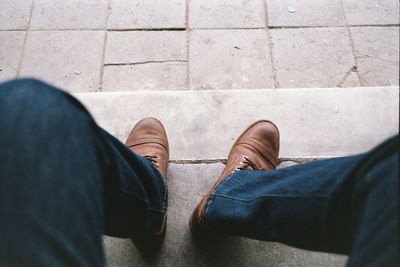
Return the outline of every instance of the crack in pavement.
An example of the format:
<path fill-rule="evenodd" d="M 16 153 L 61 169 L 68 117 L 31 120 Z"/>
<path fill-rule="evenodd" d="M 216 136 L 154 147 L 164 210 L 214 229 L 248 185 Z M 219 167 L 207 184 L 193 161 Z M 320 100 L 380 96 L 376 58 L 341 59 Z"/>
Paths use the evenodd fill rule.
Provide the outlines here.
<path fill-rule="evenodd" d="M 162 60 L 158 61 L 156 60 L 152 60 L 150 61 L 135 62 L 131 63 L 107 63 L 103 65 L 106 66 L 126 66 L 137 65 L 150 64 L 154 64 L 171 63 L 187 63 L 187 61 L 185 60 Z"/>

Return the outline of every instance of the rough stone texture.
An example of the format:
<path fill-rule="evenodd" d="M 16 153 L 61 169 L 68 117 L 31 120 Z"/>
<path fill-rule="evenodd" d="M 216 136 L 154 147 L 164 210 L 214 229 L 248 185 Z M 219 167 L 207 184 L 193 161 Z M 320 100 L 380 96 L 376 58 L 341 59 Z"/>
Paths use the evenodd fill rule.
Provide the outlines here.
<path fill-rule="evenodd" d="M 189 24 L 191 28 L 246 28 L 265 27 L 265 12 L 263 2 L 263 0 L 254 0 L 250 1 L 236 0 L 225 0 L 221 1 L 209 0 L 191 0 L 189 3 Z"/>
<path fill-rule="evenodd" d="M 30 27 L 32 29 L 104 29 L 106 25 L 108 0 L 67 0 L 69 1 L 61 0 L 54 0 L 50 1 L 46 0 L 35 0 L 33 8 L 32 17 Z"/>
<path fill-rule="evenodd" d="M 200 246 L 193 242 L 188 225 L 190 214 L 207 189 L 211 186 L 224 167 L 220 162 L 215 164 L 171 164 L 167 176 L 167 181 L 170 193 L 166 240 L 159 256 L 151 260 L 147 260 L 141 256 L 129 240 L 125 240 L 107 237 L 105 239 L 105 243 L 108 265 L 113 266 L 283 266 L 318 266 L 323 262 L 324 266 L 343 266 L 347 257 L 337 255 L 309 252 L 289 247 L 275 243 L 263 242 L 242 238 L 228 237 L 214 241 L 206 246 Z"/>
<path fill-rule="evenodd" d="M 347 22 L 351 25 L 360 25 L 393 24 L 399 24 L 399 0 L 364 0 L 360 1 L 350 0 L 343 0 L 346 16 Z"/>
<path fill-rule="evenodd" d="M 25 35 L 25 32 L 13 31 L 6 32 L 0 32 L 0 82 L 5 80 L 15 78 L 17 73 L 18 66 L 22 51 L 23 43 Z"/>
<path fill-rule="evenodd" d="M 272 88 L 273 84 L 271 64 L 267 33 L 263 30 L 196 30 L 191 32 L 190 37 L 190 81 L 192 89 L 237 89 Z"/>
<path fill-rule="evenodd" d="M 111 13 L 109 19 L 108 27 L 112 29 L 126 29 L 149 28 L 185 28 L 185 21 L 186 7 L 185 0 L 171 0 L 167 1 L 151 0 L 111 0 Z"/>
<path fill-rule="evenodd" d="M 261 119 L 269 119 L 275 122 L 280 129 L 281 139 L 281 147 L 280 158 L 308 158 L 342 156 L 366 151 L 399 131 L 399 87 L 371 88 L 343 88 L 256 90 L 172 91 L 110 93 L 76 94 L 93 114 L 98 123 L 123 142 L 129 133 L 133 124 L 144 117 L 151 116 L 159 118 L 166 127 L 170 140 L 171 159 L 222 159 L 226 157 L 232 144 L 237 137 L 251 122 Z"/>
<path fill-rule="evenodd" d="M 308 1 L 300 0 L 267 0 L 268 20 L 268 26 L 336 26 L 345 24 L 345 18 L 342 5 L 341 0 L 306 0 Z"/>
<path fill-rule="evenodd" d="M 31 10 L 32 0 L 0 0 L 0 30 L 26 29 L 29 24 L 30 14 Z"/>
<path fill-rule="evenodd" d="M 290 161 L 286 161 L 279 163 L 279 166 L 278 164 L 277 169 L 285 168 L 288 167 L 293 166 L 298 164 L 300 164 L 294 161 L 292 161 L 288 160 Z"/>
<path fill-rule="evenodd" d="M 124 31 L 120 32 L 108 32 L 105 60 L 105 63 L 133 63 L 151 61 L 187 60 L 186 46 L 187 42 L 186 33 L 185 31 L 133 31 L 127 32 Z"/>
<path fill-rule="evenodd" d="M 27 39 L 21 66 L 21 76 L 31 76 L 42 79 L 71 92 L 94 91 L 98 89 L 100 76 L 102 52 L 104 40 L 104 32 L 100 31 L 36 31 L 28 33 Z"/>
<path fill-rule="evenodd" d="M 117 91 L 140 90 L 151 90 L 158 89 L 167 90 L 186 89 L 187 71 L 187 64 L 183 62 L 174 62 L 159 63 L 148 63 L 135 65 L 111 66 L 106 66 L 104 70 L 103 87 L 103 91 Z"/>
<path fill-rule="evenodd" d="M 95 91 L 100 84 L 114 82 L 106 90 L 121 87 L 137 90 L 148 88 L 155 89 L 249 89 L 288 87 L 292 88 L 307 87 L 343 87 L 396 84 L 398 80 L 398 33 L 390 34 L 393 25 L 399 27 L 399 2 L 395 0 L 337 0 L 253 0 L 249 1 L 241 0 L 173 0 L 169 1 L 149 0 L 56 0 L 52 1 L 42 0 L 0 0 L 0 31 L 25 30 L 32 36 L 34 31 L 51 31 L 44 39 L 52 42 L 43 42 L 35 49 L 23 49 L 26 58 L 36 59 L 29 68 L 22 66 L 26 74 L 49 79 L 68 90 L 77 91 Z M 354 55 L 348 40 L 346 22 L 351 24 L 374 26 L 382 30 L 371 30 L 371 35 L 359 38 L 353 29 L 358 62 L 354 63 Z M 93 43 L 89 33 L 89 46 L 96 46 L 92 53 L 79 30 L 103 31 L 109 29 L 106 54 L 96 48 L 104 47 L 104 39 Z M 5 51 L 7 60 L 14 62 L 20 61 L 18 41 L 14 46 L 7 45 L 10 41 L 0 42 L 0 50 Z M 69 66 L 90 65 L 90 74 L 83 75 L 69 73 Z M 153 63 L 147 66 L 124 67 L 119 68 L 108 65 L 126 63 Z M 65 30 L 74 30 L 79 40 L 62 37 Z M 271 31 L 283 39 L 272 44 L 269 37 Z M 80 43 L 75 52 L 65 53 L 75 43 Z M 103 67 L 96 62 L 103 62 L 106 66 L 105 76 L 101 75 Z M 267 20 L 272 29 L 264 30 Z M 56 29 L 61 39 L 54 39 Z M 51 53 L 46 51 L 55 51 L 58 45 L 60 52 Z M 8 67 L 0 76 L 13 69 Z M 189 69 L 185 71 L 183 66 L 186 62 Z M 111 72 L 116 74 L 115 78 L 108 76 Z M 14 77 L 13 71 L 5 76 Z M 167 67 L 175 63 L 180 66 Z M 281 28 L 298 28 L 291 30 Z M 375 40 L 386 40 L 380 43 Z M 54 64 L 49 68 L 45 66 Z"/>
<path fill-rule="evenodd" d="M 351 29 L 359 71 L 361 76 L 361 82 L 363 86 L 394 85 L 399 85 L 399 27 L 357 27 Z"/>
<path fill-rule="evenodd" d="M 280 88 L 311 87 L 334 87 L 341 83 L 343 79 L 351 74 L 353 66 L 355 66 L 354 57 L 352 52 L 350 39 L 345 29 L 341 28 L 308 28 L 306 29 L 278 29 L 272 31 L 273 52 L 276 71 L 277 81 Z M 359 86 L 358 79 L 350 79 L 354 82 L 346 86 Z"/>

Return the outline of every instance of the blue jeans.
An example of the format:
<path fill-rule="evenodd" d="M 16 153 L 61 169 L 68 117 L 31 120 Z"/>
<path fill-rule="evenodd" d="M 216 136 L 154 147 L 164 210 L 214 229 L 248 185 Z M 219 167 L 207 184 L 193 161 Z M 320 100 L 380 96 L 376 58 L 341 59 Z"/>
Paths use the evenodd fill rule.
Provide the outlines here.
<path fill-rule="evenodd" d="M 207 204 L 205 218 L 208 224 L 218 232 L 262 240 L 279 242 L 304 249 L 345 254 L 350 255 L 348 266 L 399 266 L 399 154 L 400 148 L 399 135 L 388 140 L 370 152 L 355 156 L 322 160 L 271 171 L 240 171 L 225 178 L 212 194 Z"/>
<path fill-rule="evenodd" d="M 102 234 L 128 238 L 158 232 L 167 207 L 167 189 L 163 179 L 156 169 L 145 159 L 137 155 L 97 125 L 83 106 L 71 96 L 39 81 L 26 79 L 8 82 L 0 86 L 0 266 L 103 266 L 105 262 L 102 241 Z M 274 171 L 242 171 L 228 177 L 215 191 L 208 204 L 205 218 L 221 232 L 264 240 L 280 242 L 307 249 L 350 254 L 349 266 L 394 266 L 398 260 L 398 201 L 398 171 L 399 137 L 394 137 L 367 154 L 308 163 Z"/>
<path fill-rule="evenodd" d="M 167 188 L 161 175 L 146 159 L 135 154 L 127 147 L 98 126 L 84 107 L 71 96 L 42 82 L 27 79 L 8 82 L 0 85 L 0 266 L 103 266 L 105 262 L 102 239 L 103 234 L 119 237 L 132 238 L 139 235 L 156 233 L 160 230 L 167 205 Z"/>

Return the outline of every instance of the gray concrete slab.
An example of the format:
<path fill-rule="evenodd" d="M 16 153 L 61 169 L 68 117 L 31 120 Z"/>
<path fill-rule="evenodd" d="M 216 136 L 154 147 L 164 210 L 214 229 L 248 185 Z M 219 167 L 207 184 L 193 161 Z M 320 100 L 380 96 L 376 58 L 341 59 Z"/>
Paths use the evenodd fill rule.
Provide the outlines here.
<path fill-rule="evenodd" d="M 106 25 L 108 0 L 87 0 L 83 1 L 79 0 L 71 0 L 67 1 L 61 0 L 54 0 L 50 2 L 47 0 L 35 0 L 33 7 L 32 16 L 30 27 L 32 29 L 105 29 Z"/>
<path fill-rule="evenodd" d="M 96 91 L 100 83 L 101 63 L 105 32 L 101 31 L 32 31 L 27 33 L 27 39 L 22 59 L 20 76 L 31 76 L 45 80 L 71 92 Z"/>
<path fill-rule="evenodd" d="M 13 0 L 0 0 L 0 30 L 10 30 L 23 29 L 27 29 L 29 24 L 30 16 L 31 12 L 32 0 L 17 1 Z"/>
<path fill-rule="evenodd" d="M 361 78 L 361 84 L 364 86 L 391 85 L 399 85 L 399 27 L 353 27 L 351 31 L 354 44 L 358 67 Z"/>
<path fill-rule="evenodd" d="M 268 26 L 336 26 L 345 25 L 345 18 L 342 5 L 341 0 L 306 0 L 308 1 L 300 0 L 267 0 L 268 20 Z"/>
<path fill-rule="evenodd" d="M 183 60 L 187 61 L 187 33 L 184 31 L 118 31 L 116 32 L 108 32 L 106 51 L 105 58 L 105 63 L 132 63 L 154 61 Z"/>
<path fill-rule="evenodd" d="M 265 27 L 265 12 L 263 2 L 263 0 L 244 1 L 240 0 L 226 0 L 222 1 L 206 0 L 190 0 L 189 3 L 189 24 L 191 28 L 256 28 Z"/>
<path fill-rule="evenodd" d="M 321 87 L 334 87 L 346 82 L 346 86 L 359 86 L 359 82 L 356 76 L 350 76 L 355 64 L 351 46 L 350 38 L 347 32 L 344 28 L 304 28 L 302 29 L 278 29 L 272 30 L 273 54 L 278 86 L 282 88 Z"/>
<path fill-rule="evenodd" d="M 361 1 L 351 0 L 343 0 L 346 17 L 347 22 L 351 25 L 367 25 L 390 24 L 399 24 L 399 0 L 365 0 Z"/>
<path fill-rule="evenodd" d="M 195 30 L 190 33 L 190 53 L 189 57 L 190 61 L 190 85 L 191 89 L 234 89 L 273 88 L 273 83 L 272 72 L 269 47 L 267 34 L 265 30 Z"/>
<path fill-rule="evenodd" d="M 17 71 L 22 52 L 24 39 L 25 37 L 25 32 L 15 31 L 0 32 L 0 81 L 3 81 L 9 79 L 15 78 L 17 74 Z"/>
<path fill-rule="evenodd" d="M 141 89 L 144 90 L 158 90 L 156 89 L 170 90 L 174 89 L 176 90 L 187 89 L 187 63 L 183 62 L 165 61 L 167 62 L 158 63 L 150 62 L 142 64 L 115 66 L 105 66 L 104 71 L 102 91 L 132 91 Z"/>
<path fill-rule="evenodd" d="M 127 29 L 150 28 L 185 28 L 186 7 L 185 0 L 171 0 L 167 1 L 151 0 L 110 0 L 111 11 L 108 23 L 108 27 L 111 29 Z"/>
<path fill-rule="evenodd" d="M 225 166 L 220 163 L 213 164 L 170 164 L 167 176 L 167 181 L 170 193 L 166 239 L 160 255 L 150 260 L 144 259 L 129 240 L 106 237 L 105 244 L 108 266 L 115 266 L 276 266 L 302 266 L 306 267 L 313 266 L 336 266 L 343 266 L 347 257 L 329 254 L 310 252 L 293 248 L 275 243 L 263 242 L 242 238 L 226 238 L 218 240 L 205 246 L 199 246 L 193 242 L 188 225 L 190 215 L 195 206 L 205 192 L 213 183 Z"/>
<path fill-rule="evenodd" d="M 399 87 L 357 88 L 284 89 L 258 90 L 172 91 L 147 91 L 111 93 L 75 94 L 87 106 L 97 120 L 99 124 L 122 141 L 126 138 L 134 124 L 142 118 L 148 116 L 158 117 L 165 125 L 170 139 L 171 159 L 224 159 L 237 136 L 254 120 L 267 119 L 274 121 L 280 129 L 281 137 L 281 147 L 280 158 L 305 158 L 343 156 L 368 150 L 393 134 L 399 133 Z"/>

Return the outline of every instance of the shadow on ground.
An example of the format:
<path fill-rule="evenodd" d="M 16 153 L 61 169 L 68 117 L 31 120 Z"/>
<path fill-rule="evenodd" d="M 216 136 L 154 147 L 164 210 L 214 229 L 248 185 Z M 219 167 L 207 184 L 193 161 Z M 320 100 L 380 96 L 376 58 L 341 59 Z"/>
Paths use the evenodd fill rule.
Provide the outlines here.
<path fill-rule="evenodd" d="M 108 266 L 188 266 L 192 267 L 203 266 L 305 266 L 341 266 L 345 264 L 346 257 L 330 254 L 310 252 L 289 247 L 280 244 L 233 237 L 221 237 L 205 244 L 199 244 L 193 240 L 189 230 L 188 221 L 191 213 L 197 202 L 201 199 L 202 195 L 217 177 L 224 167 L 220 162 L 211 164 L 171 164 L 167 178 L 170 192 L 167 235 L 164 246 L 160 254 L 151 259 L 144 258 L 136 249 L 130 240 L 105 237 L 105 244 Z"/>

